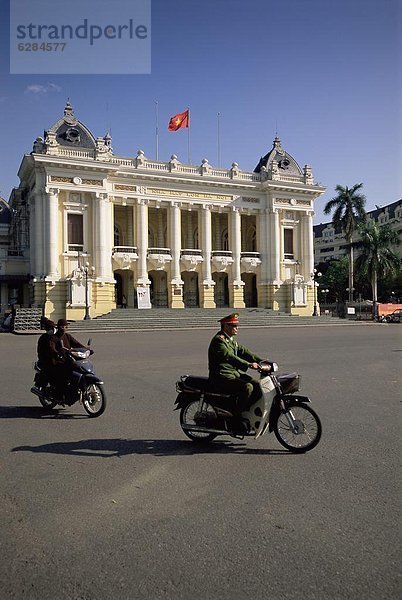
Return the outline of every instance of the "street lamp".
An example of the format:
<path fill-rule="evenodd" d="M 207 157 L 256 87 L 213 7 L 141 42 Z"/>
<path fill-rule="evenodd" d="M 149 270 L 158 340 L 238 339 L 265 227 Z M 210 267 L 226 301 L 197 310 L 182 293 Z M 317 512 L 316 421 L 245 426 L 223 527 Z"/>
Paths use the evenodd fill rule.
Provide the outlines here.
<path fill-rule="evenodd" d="M 85 287 L 85 313 L 84 320 L 92 319 L 91 318 L 89 312 L 89 307 L 88 286 L 88 274 L 90 271 L 93 276 L 95 269 L 95 268 L 89 266 L 89 262 L 86 262 L 84 267 L 80 267 L 84 275 Z"/>
<path fill-rule="evenodd" d="M 311 277 L 313 281 L 314 291 L 314 308 L 312 317 L 313 316 L 318 316 L 317 297 L 317 288 L 319 287 L 319 283 L 315 280 L 322 276 L 322 273 L 317 271 L 315 268 L 311 274 Z"/>
<path fill-rule="evenodd" d="M 324 303 L 326 306 L 327 302 L 327 294 L 329 293 L 329 289 L 322 289 L 321 291 L 324 295 Z"/>
<path fill-rule="evenodd" d="M 348 293 L 349 298 L 349 302 L 353 302 L 354 300 L 354 293 L 355 289 L 354 287 L 350 288 L 349 287 L 345 289 Z"/>

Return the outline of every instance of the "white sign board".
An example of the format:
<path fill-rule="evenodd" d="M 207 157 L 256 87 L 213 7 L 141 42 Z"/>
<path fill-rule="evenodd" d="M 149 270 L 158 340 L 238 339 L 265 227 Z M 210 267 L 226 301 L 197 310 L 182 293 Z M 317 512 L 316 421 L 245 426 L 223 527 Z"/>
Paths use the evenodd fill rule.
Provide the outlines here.
<path fill-rule="evenodd" d="M 144 288 L 137 288 L 137 301 L 138 309 L 148 309 L 152 308 L 150 300 L 150 288 L 146 287 L 142 287 Z"/>
<path fill-rule="evenodd" d="M 347 314 L 355 314 L 355 307 L 348 307 L 347 310 Z"/>

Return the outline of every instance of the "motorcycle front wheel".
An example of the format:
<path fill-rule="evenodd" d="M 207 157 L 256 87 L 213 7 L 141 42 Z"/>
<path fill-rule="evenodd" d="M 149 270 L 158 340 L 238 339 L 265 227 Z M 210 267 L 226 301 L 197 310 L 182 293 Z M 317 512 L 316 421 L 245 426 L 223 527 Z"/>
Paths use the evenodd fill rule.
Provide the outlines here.
<path fill-rule="evenodd" d="M 97 417 L 103 414 L 105 410 L 106 406 L 106 395 L 103 386 L 100 384 L 91 384 L 86 386 L 85 390 L 83 392 L 83 397 L 82 401 L 84 409 L 90 417 Z"/>
<path fill-rule="evenodd" d="M 201 401 L 197 400 L 196 401 L 192 401 L 181 409 L 180 416 L 180 423 L 182 427 L 183 431 L 188 438 L 195 442 L 203 443 L 207 443 L 211 441 L 217 437 L 217 435 L 211 433 L 195 431 L 189 431 L 183 428 L 183 425 L 193 426 L 197 425 L 195 418 L 200 412 L 201 405 Z M 208 404 L 204 403 L 204 411 L 208 411 L 208 408 L 213 409 Z"/>
<path fill-rule="evenodd" d="M 281 411 L 274 426 L 274 432 L 276 437 L 280 444 L 289 450 L 294 453 L 304 453 L 312 449 L 319 443 L 322 432 L 322 428 L 320 420 L 317 414 L 308 405 L 302 404 L 295 404 L 288 406 L 287 411 Z"/>

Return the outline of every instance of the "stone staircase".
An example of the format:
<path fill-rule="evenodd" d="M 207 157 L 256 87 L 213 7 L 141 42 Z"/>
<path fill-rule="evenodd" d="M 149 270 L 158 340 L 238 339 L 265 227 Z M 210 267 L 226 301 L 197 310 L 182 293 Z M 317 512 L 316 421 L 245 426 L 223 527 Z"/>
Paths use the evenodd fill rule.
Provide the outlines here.
<path fill-rule="evenodd" d="M 219 330 L 219 319 L 233 312 L 239 313 L 241 327 L 258 328 L 288 326 L 308 326 L 358 324 L 356 322 L 329 316 L 314 317 L 310 316 L 293 316 L 289 314 L 279 313 L 270 309 L 256 308 L 251 308 L 235 310 L 230 308 L 216 309 L 155 309 L 141 310 L 129 309 L 115 309 L 111 313 L 94 319 L 70 322 L 69 329 L 71 333 L 83 331 L 89 332 L 140 331 L 166 329 L 164 330 L 206 329 Z"/>

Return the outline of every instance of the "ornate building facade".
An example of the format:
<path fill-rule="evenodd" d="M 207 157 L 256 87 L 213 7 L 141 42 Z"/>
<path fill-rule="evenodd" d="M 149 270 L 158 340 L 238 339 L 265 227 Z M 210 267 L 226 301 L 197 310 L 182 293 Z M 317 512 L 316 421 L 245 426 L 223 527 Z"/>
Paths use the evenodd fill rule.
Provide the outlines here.
<path fill-rule="evenodd" d="M 149 160 L 140 149 L 135 158 L 118 157 L 113 153 L 110 136 L 95 137 L 75 115 L 68 101 L 63 117 L 34 142 L 33 151 L 24 156 L 19 170 L 20 186 L 11 192 L 10 207 L 21 216 L 15 223 L 15 236 L 23 243 L 29 281 L 27 295 L 32 306 L 44 306 L 45 314 L 54 318 L 81 319 L 87 309 L 92 317 L 104 314 L 121 304 L 124 294 L 129 307 L 205 308 L 258 306 L 298 314 L 311 314 L 314 300 L 312 275 L 314 264 L 313 235 L 314 200 L 326 190 L 314 182 L 311 169 L 307 164 L 302 170 L 276 137 L 272 148 L 259 162 L 254 172 L 243 172 L 235 162 L 229 170 L 214 168 L 205 158 L 199 166 L 183 165 L 174 154 L 168 162 Z"/>

